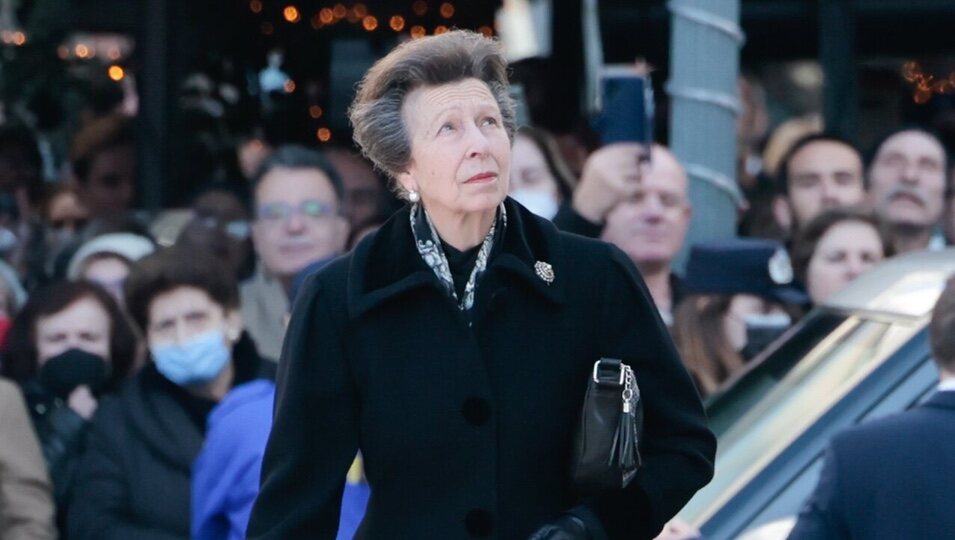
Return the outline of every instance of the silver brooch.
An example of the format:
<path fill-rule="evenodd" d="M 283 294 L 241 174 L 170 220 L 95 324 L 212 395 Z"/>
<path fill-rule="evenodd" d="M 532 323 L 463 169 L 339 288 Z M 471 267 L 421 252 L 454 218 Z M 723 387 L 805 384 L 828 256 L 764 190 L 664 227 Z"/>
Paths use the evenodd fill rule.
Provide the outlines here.
<path fill-rule="evenodd" d="M 555 275 L 552 266 L 548 263 L 541 261 L 537 261 L 534 266 L 535 271 L 538 277 L 539 277 L 549 285 L 554 281 Z"/>
<path fill-rule="evenodd" d="M 790 259 L 787 252 L 783 248 L 779 248 L 768 261 L 768 270 L 770 278 L 775 284 L 780 285 L 788 284 L 793 281 L 794 274 Z"/>

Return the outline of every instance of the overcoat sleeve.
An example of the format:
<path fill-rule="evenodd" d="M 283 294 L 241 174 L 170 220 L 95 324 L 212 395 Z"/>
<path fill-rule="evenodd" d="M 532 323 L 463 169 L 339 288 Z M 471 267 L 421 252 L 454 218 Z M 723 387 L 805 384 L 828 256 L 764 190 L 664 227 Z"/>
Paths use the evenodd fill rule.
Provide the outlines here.
<path fill-rule="evenodd" d="M 600 326 L 603 332 L 600 341 L 604 357 L 619 358 L 633 367 L 644 410 L 644 433 L 639 445 L 643 465 L 632 483 L 622 492 L 611 492 L 589 501 L 573 511 L 595 530 L 605 529 L 608 538 L 653 538 L 693 495 L 712 478 L 716 444 L 715 437 L 707 428 L 705 415 L 697 392 L 683 365 L 645 285 L 629 258 L 615 247 L 610 246 L 611 254 L 604 281 L 605 285 Z"/>
<path fill-rule="evenodd" d="M 826 450 L 823 468 L 817 486 L 798 516 L 798 520 L 789 537 L 790 540 L 812 539 L 831 540 L 850 537 L 848 527 L 846 527 L 843 513 L 837 471 L 837 459 L 835 451 L 831 447 Z"/>
<path fill-rule="evenodd" d="M 274 422 L 263 462 L 261 491 L 254 507 L 247 537 L 252 540 L 314 538 L 335 538 L 339 522 L 341 502 L 346 474 L 357 452 L 359 439 L 357 391 L 349 371 L 343 346 L 344 302 L 327 293 L 314 275 L 307 283 L 293 310 L 278 369 Z"/>
<path fill-rule="evenodd" d="M 14 384 L 0 380 L 0 538 L 6 540 L 51 539 L 56 537 L 54 522 L 54 508 L 51 485 L 46 468 L 23 398 Z"/>
<path fill-rule="evenodd" d="M 79 464 L 75 488 L 69 510 L 68 526 L 70 538 L 74 540 L 124 540 L 134 538 L 144 540 L 182 540 L 180 537 L 137 523 L 130 507 L 130 495 L 127 488 L 128 482 L 122 466 L 124 449 L 121 442 L 127 439 L 118 435 L 119 431 L 126 429 L 119 398 L 112 397 L 102 400 L 92 421 L 86 450 Z"/>

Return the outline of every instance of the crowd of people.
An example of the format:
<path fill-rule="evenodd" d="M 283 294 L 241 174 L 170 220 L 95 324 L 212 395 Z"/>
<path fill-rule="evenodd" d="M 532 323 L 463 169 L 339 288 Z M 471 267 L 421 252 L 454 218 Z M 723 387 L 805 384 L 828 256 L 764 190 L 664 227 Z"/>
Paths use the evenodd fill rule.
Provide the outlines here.
<path fill-rule="evenodd" d="M 74 135 L 63 178 L 43 179 L 44 163 L 34 134 L 20 125 L 0 127 L 0 349 L 0 528 L 0 538 L 138 539 L 241 538 L 257 495 L 265 445 L 272 423 L 275 375 L 292 305 L 306 278 L 358 245 L 404 204 L 375 167 L 351 146 L 315 148 L 259 141 L 258 153 L 241 156 L 244 191 L 212 187 L 198 192 L 188 210 L 150 215 L 136 209 L 136 134 L 130 117 L 116 111 L 87 121 Z M 752 197 L 748 215 L 740 215 L 741 237 L 691 245 L 684 273 L 672 270 L 693 218 L 687 170 L 677 155 L 661 144 L 647 150 L 632 142 L 592 149 L 583 161 L 541 128 L 524 126 L 512 136 L 509 194 L 515 201 L 565 231 L 615 244 L 637 269 L 701 396 L 712 394 L 814 305 L 823 303 L 859 275 L 888 257 L 917 250 L 941 248 L 955 241 L 953 171 L 942 139 L 926 127 L 904 126 L 886 134 L 864 153 L 849 140 L 812 128 L 790 142 L 774 167 L 748 172 L 769 196 Z M 350 538 L 359 526 L 370 492 L 358 454 L 346 480 L 338 538 Z M 182 216 L 170 235 L 167 225 L 174 215 Z"/>

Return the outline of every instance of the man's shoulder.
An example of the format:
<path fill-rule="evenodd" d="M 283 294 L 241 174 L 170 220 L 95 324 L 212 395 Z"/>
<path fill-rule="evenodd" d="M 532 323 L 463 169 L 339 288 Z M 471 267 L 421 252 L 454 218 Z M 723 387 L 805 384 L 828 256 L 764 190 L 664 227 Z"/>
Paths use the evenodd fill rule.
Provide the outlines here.
<path fill-rule="evenodd" d="M 889 447 L 913 446 L 923 446 L 927 440 L 948 433 L 946 436 L 955 436 L 955 432 L 949 426 L 955 424 L 955 410 L 938 409 L 920 405 L 908 410 L 864 423 L 842 432 L 833 439 L 833 448 L 838 454 L 850 452 L 855 455 L 862 453 L 880 452 Z"/>

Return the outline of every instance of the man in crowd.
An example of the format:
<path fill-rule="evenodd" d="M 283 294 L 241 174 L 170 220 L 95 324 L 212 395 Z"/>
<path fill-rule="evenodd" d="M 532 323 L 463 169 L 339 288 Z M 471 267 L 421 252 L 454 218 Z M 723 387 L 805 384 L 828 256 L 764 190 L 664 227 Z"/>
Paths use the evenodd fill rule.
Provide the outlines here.
<path fill-rule="evenodd" d="M 776 221 L 782 229 L 788 232 L 790 238 L 802 227 L 824 210 L 839 207 L 860 205 L 865 202 L 866 192 L 861 154 L 851 143 L 834 135 L 814 134 L 802 138 L 795 143 L 780 163 L 776 184 L 778 193 L 773 202 L 773 213 Z"/>
<path fill-rule="evenodd" d="M 277 148 L 261 165 L 253 180 L 254 214 L 252 237 L 259 264 L 254 275 L 241 286 L 241 310 L 243 319 L 262 357 L 278 360 L 284 335 L 284 318 L 289 308 L 287 290 L 294 275 L 310 264 L 342 254 L 348 235 L 348 224 L 341 214 L 342 182 L 338 174 L 321 154 L 297 145 Z"/>
<path fill-rule="evenodd" d="M 81 202 L 87 209 L 91 219 L 102 218 L 113 218 L 133 207 L 136 193 L 136 155 L 135 132 L 132 119 L 119 114 L 112 114 L 89 122 L 74 136 L 71 153 L 72 168 L 77 182 L 78 194 Z"/>
<path fill-rule="evenodd" d="M 869 161 L 867 170 L 873 206 L 877 214 L 886 223 L 896 253 L 904 253 L 933 247 L 933 238 L 943 216 L 945 196 L 948 190 L 947 181 L 947 160 L 945 148 L 936 136 L 920 128 L 904 128 L 888 135 L 876 147 Z"/>
<path fill-rule="evenodd" d="M 554 221 L 558 227 L 589 236 L 597 236 L 616 245 L 628 255 L 641 272 L 657 307 L 666 322 L 670 323 L 672 310 L 679 298 L 679 285 L 669 266 L 683 244 L 692 213 L 688 197 L 688 181 L 686 172 L 674 155 L 664 147 L 655 144 L 649 163 L 641 162 L 639 158 L 643 151 L 639 144 L 631 143 L 617 143 L 599 149 L 587 159 L 581 181 L 574 193 L 571 205 L 563 207 Z"/>
<path fill-rule="evenodd" d="M 953 464 L 955 453 L 955 280 L 950 280 L 936 304 L 929 328 L 931 347 L 941 380 L 936 394 L 923 404 L 900 414 L 866 423 L 836 436 L 826 453 L 824 467 L 817 487 L 800 516 L 789 540 L 859 538 L 949 538 L 955 529 L 955 468 Z"/>

